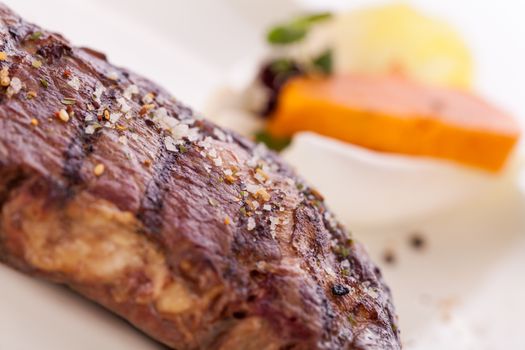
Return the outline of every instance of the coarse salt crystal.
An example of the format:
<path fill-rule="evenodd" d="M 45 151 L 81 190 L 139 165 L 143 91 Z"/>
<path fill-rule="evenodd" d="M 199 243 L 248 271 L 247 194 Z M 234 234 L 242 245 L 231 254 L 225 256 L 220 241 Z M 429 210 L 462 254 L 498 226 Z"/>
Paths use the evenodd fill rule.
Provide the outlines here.
<path fill-rule="evenodd" d="M 250 159 L 246 161 L 246 165 L 249 167 L 253 167 L 252 168 L 256 166 L 257 164 L 258 159 L 255 157 L 254 157 L 250 158 Z"/>
<path fill-rule="evenodd" d="M 260 187 L 256 185 L 252 184 L 247 184 L 246 187 L 246 189 L 249 193 L 254 194 L 258 191 L 259 191 Z"/>
<path fill-rule="evenodd" d="M 215 166 L 219 167 L 222 166 L 223 162 L 221 158 L 219 157 L 218 157 L 214 159 L 214 162 Z"/>
<path fill-rule="evenodd" d="M 93 99 L 98 102 L 100 102 L 100 100 L 103 94 L 106 90 L 106 89 L 103 85 L 99 84 L 97 84 L 97 85 L 94 92 L 93 93 Z"/>
<path fill-rule="evenodd" d="M 271 230 L 275 230 L 276 226 L 278 225 L 280 221 L 278 217 L 270 217 L 270 228 Z"/>
<path fill-rule="evenodd" d="M 157 96 L 157 102 L 162 105 L 164 105 L 166 103 L 166 99 L 162 96 L 158 95 L 160 96 Z"/>
<path fill-rule="evenodd" d="M 379 294 L 377 290 L 373 288 L 368 288 L 365 290 L 366 292 L 371 298 L 376 299 L 378 298 Z"/>
<path fill-rule="evenodd" d="M 247 222 L 247 227 L 248 231 L 250 231 L 254 229 L 255 229 L 256 225 L 254 218 L 250 217 Z"/>
<path fill-rule="evenodd" d="M 16 77 L 13 77 L 10 82 L 10 84 L 6 92 L 8 97 L 11 97 L 16 94 L 19 93 L 22 88 L 22 83 L 20 79 Z"/>
<path fill-rule="evenodd" d="M 343 260 L 340 264 L 341 266 L 341 268 L 346 269 L 350 268 L 350 263 L 348 259 Z"/>
<path fill-rule="evenodd" d="M 221 141 L 226 141 L 226 136 L 224 132 L 217 128 L 214 128 L 213 132 L 216 137 Z"/>
<path fill-rule="evenodd" d="M 145 104 L 150 104 L 154 101 L 154 97 L 153 93 L 147 93 L 147 94 L 143 96 L 142 101 Z"/>
<path fill-rule="evenodd" d="M 118 80 L 119 76 L 117 72 L 116 71 L 112 71 L 107 74 L 107 78 L 109 78 L 111 80 Z"/>
<path fill-rule="evenodd" d="M 177 145 L 172 137 L 168 136 L 164 138 L 164 143 L 167 150 L 173 152 L 177 152 L 178 150 Z"/>
<path fill-rule="evenodd" d="M 89 135 L 93 134 L 96 130 L 96 127 L 93 125 L 88 125 L 85 129 L 85 133 Z"/>
<path fill-rule="evenodd" d="M 139 93 L 139 90 L 137 86 L 135 85 L 130 85 L 124 90 L 123 95 L 125 99 L 131 100 L 132 96 Z"/>
<path fill-rule="evenodd" d="M 256 173 L 254 176 L 255 179 L 262 183 L 264 183 L 266 179 L 261 173 L 257 172 Z"/>
<path fill-rule="evenodd" d="M 208 136 L 206 137 L 198 143 L 199 146 L 205 149 L 207 149 L 211 148 L 211 137 Z"/>
<path fill-rule="evenodd" d="M 174 139 L 177 140 L 183 139 L 183 138 L 187 136 L 189 132 L 189 128 L 187 125 L 181 124 L 176 124 L 171 128 L 171 132 Z"/>
<path fill-rule="evenodd" d="M 166 130 L 172 132 L 174 138 L 179 138 L 179 135 L 174 134 L 173 132 L 177 127 L 179 124 L 176 118 L 171 117 L 167 115 L 163 115 L 162 112 L 160 117 L 156 112 L 155 116 L 155 120 L 163 130 Z"/>
<path fill-rule="evenodd" d="M 121 114 L 119 113 L 111 113 L 110 116 L 109 121 L 114 124 L 114 123 L 118 122 L 119 118 L 120 120 Z"/>
<path fill-rule="evenodd" d="M 75 90 L 78 91 L 80 88 L 81 83 L 80 79 L 76 76 L 74 76 L 66 83 Z"/>
<path fill-rule="evenodd" d="M 211 158 L 215 158 L 217 157 L 217 153 L 215 149 L 210 149 L 208 153 L 208 154 Z"/>
<path fill-rule="evenodd" d="M 194 127 L 196 128 L 191 128 L 188 130 L 188 134 L 187 137 L 189 141 L 193 142 L 197 141 L 200 137 L 200 133 L 198 128 Z"/>
<path fill-rule="evenodd" d="M 181 123 L 189 125 L 191 125 L 195 123 L 195 119 L 193 118 L 189 118 L 181 120 Z"/>
<path fill-rule="evenodd" d="M 267 146 L 263 143 L 258 143 L 260 144 L 257 144 L 253 151 L 256 156 L 261 157 L 265 156 L 268 152 L 268 150 Z"/>
<path fill-rule="evenodd" d="M 271 205 L 267 204 L 266 203 L 263 207 L 263 209 L 267 211 L 271 211 L 272 208 Z"/>
<path fill-rule="evenodd" d="M 120 106 L 120 110 L 124 113 L 126 113 L 130 111 L 131 109 L 131 107 L 124 98 L 120 97 L 116 99 L 118 100 L 117 101 Z"/>
<path fill-rule="evenodd" d="M 161 120 L 165 119 L 165 118 L 169 117 L 169 115 L 167 109 L 163 107 L 162 107 L 155 110 L 154 115 L 155 118 Z"/>

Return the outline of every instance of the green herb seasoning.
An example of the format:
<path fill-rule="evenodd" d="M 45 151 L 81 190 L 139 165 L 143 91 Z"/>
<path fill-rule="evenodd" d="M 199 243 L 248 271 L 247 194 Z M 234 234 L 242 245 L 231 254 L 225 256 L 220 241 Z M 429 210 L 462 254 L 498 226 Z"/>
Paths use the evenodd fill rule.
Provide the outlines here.
<path fill-rule="evenodd" d="M 267 40 L 270 44 L 277 45 L 284 45 L 297 42 L 303 39 L 307 34 L 311 26 L 315 24 L 326 20 L 332 17 L 332 13 L 321 13 L 298 17 L 287 23 L 280 24 L 270 29 L 267 35 Z"/>
<path fill-rule="evenodd" d="M 287 147 L 290 144 L 291 140 L 290 138 L 280 138 L 272 136 L 271 134 L 265 131 L 259 131 L 255 136 L 256 141 L 259 142 L 263 143 L 269 148 L 273 150 L 280 151 Z"/>
<path fill-rule="evenodd" d="M 64 98 L 61 102 L 62 104 L 67 105 L 74 105 L 76 102 L 77 101 L 73 98 Z"/>
<path fill-rule="evenodd" d="M 307 28 L 295 25 L 289 25 L 287 26 L 279 26 L 274 28 L 268 33 L 267 38 L 268 42 L 272 44 L 288 44 L 299 41 L 305 37 L 307 33 Z"/>
<path fill-rule="evenodd" d="M 49 84 L 47 80 L 43 78 L 40 79 L 40 84 L 45 88 L 47 89 L 49 86 Z"/>
<path fill-rule="evenodd" d="M 293 61 L 290 59 L 283 58 L 275 60 L 271 63 L 270 67 L 271 71 L 275 74 L 279 74 L 288 73 L 294 70 L 295 69 L 295 65 Z"/>
<path fill-rule="evenodd" d="M 355 326 L 357 324 L 355 319 L 353 315 L 351 314 L 349 315 L 348 316 L 348 320 L 352 326 Z"/>
<path fill-rule="evenodd" d="M 319 56 L 313 59 L 312 63 L 315 69 L 319 70 L 322 73 L 327 75 L 332 73 L 333 69 L 333 59 L 332 50 L 327 50 Z"/>
<path fill-rule="evenodd" d="M 343 259 L 347 258 L 350 254 L 350 251 L 347 247 L 343 245 L 338 245 L 340 246 L 335 247 L 334 252 L 338 255 Z"/>
<path fill-rule="evenodd" d="M 330 19 L 333 17 L 332 13 L 328 12 L 320 12 L 322 13 L 311 14 L 298 19 L 309 24 L 312 24 Z"/>
<path fill-rule="evenodd" d="M 38 40 L 42 37 L 43 33 L 41 31 L 37 31 L 35 32 L 34 32 L 30 35 L 28 39 L 34 41 Z"/>

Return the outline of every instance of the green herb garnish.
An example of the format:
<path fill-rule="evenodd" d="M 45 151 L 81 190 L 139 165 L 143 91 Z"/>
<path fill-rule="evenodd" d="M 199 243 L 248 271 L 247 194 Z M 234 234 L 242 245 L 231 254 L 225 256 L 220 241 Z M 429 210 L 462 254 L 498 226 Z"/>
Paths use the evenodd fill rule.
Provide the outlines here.
<path fill-rule="evenodd" d="M 40 39 L 42 37 L 43 33 L 40 31 L 36 31 L 38 32 L 33 32 L 29 37 L 28 39 L 31 40 L 35 41 Z"/>
<path fill-rule="evenodd" d="M 188 150 L 186 146 L 181 144 L 180 146 L 179 144 L 179 149 L 180 153 L 186 153 Z"/>
<path fill-rule="evenodd" d="M 353 315 L 349 314 L 351 315 L 348 315 L 348 320 L 352 326 L 355 326 L 356 325 L 356 321 Z"/>
<path fill-rule="evenodd" d="M 272 44 L 287 44 L 299 41 L 305 37 L 307 33 L 307 27 L 302 26 L 298 25 L 290 25 L 286 26 L 279 26 L 274 28 L 268 33 L 267 38 L 268 42 Z"/>
<path fill-rule="evenodd" d="M 350 254 L 350 250 L 346 247 L 342 245 L 338 246 L 334 249 L 334 252 L 342 258 L 344 259 L 348 257 Z"/>
<path fill-rule="evenodd" d="M 44 88 L 48 88 L 49 86 L 49 84 L 47 80 L 43 78 L 40 79 L 40 83 Z"/>
<path fill-rule="evenodd" d="M 332 50 L 327 50 L 319 56 L 313 59 L 312 63 L 314 67 L 322 73 L 327 74 L 332 74 L 333 62 Z"/>
<path fill-rule="evenodd" d="M 313 24 L 322 21 L 329 19 L 333 17 L 332 13 L 328 12 L 319 12 L 321 13 L 317 13 L 304 16 L 300 18 L 297 20 L 305 22 L 309 24 Z"/>
<path fill-rule="evenodd" d="M 282 58 L 276 60 L 271 63 L 270 68 L 273 73 L 277 74 L 287 73 L 291 71 L 295 68 L 294 62 L 290 59 Z"/>
<path fill-rule="evenodd" d="M 290 144 L 291 140 L 290 138 L 282 138 L 276 137 L 272 135 L 266 131 L 259 131 L 255 136 L 256 141 L 259 142 L 263 143 L 270 149 L 277 150 L 275 151 L 280 151 L 287 147 Z"/>
<path fill-rule="evenodd" d="M 312 25 L 328 19 L 332 17 L 332 13 L 321 13 L 298 17 L 287 23 L 280 24 L 270 29 L 267 35 L 267 40 L 270 44 L 279 45 L 284 45 L 296 42 L 302 40 L 307 34 Z"/>
<path fill-rule="evenodd" d="M 62 104 L 67 105 L 74 105 L 76 102 L 77 101 L 73 98 L 64 98 L 61 102 Z"/>

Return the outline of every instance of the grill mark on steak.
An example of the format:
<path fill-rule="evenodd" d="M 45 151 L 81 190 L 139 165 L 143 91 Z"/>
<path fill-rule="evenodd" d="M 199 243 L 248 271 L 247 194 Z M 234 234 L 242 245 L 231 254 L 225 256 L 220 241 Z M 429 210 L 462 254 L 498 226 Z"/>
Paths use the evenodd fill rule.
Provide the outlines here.
<path fill-rule="evenodd" d="M 66 179 L 68 188 L 82 184 L 84 180 L 82 177 L 81 170 L 85 160 L 88 156 L 94 152 L 96 141 L 100 138 L 101 132 L 98 132 L 92 135 L 88 135 L 84 133 L 82 128 L 78 127 L 76 131 L 70 139 L 68 144 L 67 149 L 64 153 L 64 162 L 62 171 L 63 175 Z"/>
<path fill-rule="evenodd" d="M 137 214 L 138 219 L 142 222 L 149 232 L 149 233 L 158 234 L 162 231 L 163 227 L 162 211 L 164 198 L 169 185 L 168 184 L 174 165 L 176 164 L 178 155 L 170 152 L 164 152 L 161 147 L 155 163 L 153 176 L 146 186 L 146 189 L 142 199 L 140 208 Z"/>

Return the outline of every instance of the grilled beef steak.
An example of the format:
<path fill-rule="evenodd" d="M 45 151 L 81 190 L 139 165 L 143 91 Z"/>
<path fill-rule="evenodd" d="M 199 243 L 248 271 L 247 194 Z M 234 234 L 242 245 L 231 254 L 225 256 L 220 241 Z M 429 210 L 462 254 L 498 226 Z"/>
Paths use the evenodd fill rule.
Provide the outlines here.
<path fill-rule="evenodd" d="M 0 260 L 18 270 L 65 285 L 108 308 L 154 338 L 176 349 L 395 349 L 401 348 L 390 294 L 378 271 L 360 245 L 355 243 L 324 206 L 322 196 L 309 187 L 272 153 L 199 117 L 154 83 L 108 63 L 104 55 L 92 50 L 73 47 L 65 39 L 26 22 L 0 4 Z"/>

